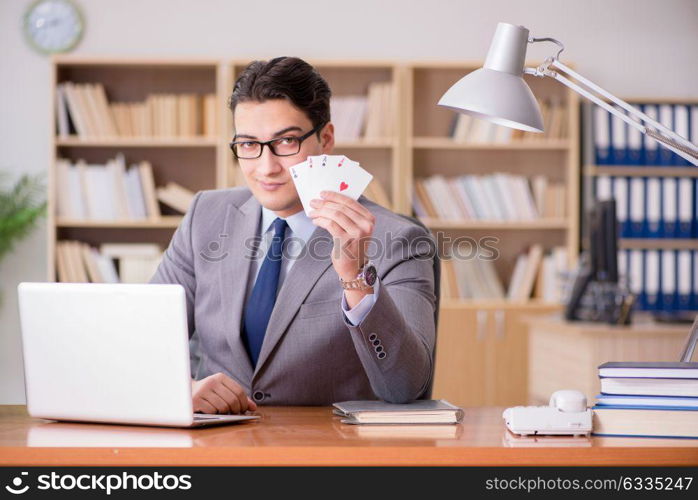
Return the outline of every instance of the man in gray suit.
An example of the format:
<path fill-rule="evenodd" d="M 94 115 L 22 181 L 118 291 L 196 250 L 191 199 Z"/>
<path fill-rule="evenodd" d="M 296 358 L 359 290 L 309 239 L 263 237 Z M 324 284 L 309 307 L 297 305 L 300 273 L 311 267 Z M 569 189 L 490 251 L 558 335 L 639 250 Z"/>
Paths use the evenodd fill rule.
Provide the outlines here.
<path fill-rule="evenodd" d="M 186 289 L 189 332 L 199 337 L 201 359 L 193 385 L 194 410 L 209 413 L 236 413 L 256 409 L 258 405 L 328 405 L 336 401 L 379 398 L 391 402 L 406 402 L 420 397 L 428 389 L 433 371 L 432 357 L 435 343 L 433 252 L 433 239 L 425 229 L 361 196 L 358 201 L 331 191 L 311 203 L 314 209 L 307 217 L 287 169 L 313 155 L 331 153 L 334 143 L 334 129 L 330 119 L 328 85 L 312 66 L 297 58 L 282 57 L 250 64 L 237 81 L 230 99 L 236 133 L 231 145 L 248 186 L 199 192 L 177 230 L 151 283 L 179 283 Z"/>

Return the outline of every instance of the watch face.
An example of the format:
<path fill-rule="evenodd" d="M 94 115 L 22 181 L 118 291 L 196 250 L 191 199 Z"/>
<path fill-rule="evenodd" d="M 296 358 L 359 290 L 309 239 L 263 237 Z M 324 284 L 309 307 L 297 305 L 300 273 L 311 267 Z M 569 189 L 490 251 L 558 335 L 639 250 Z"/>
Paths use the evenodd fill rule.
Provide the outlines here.
<path fill-rule="evenodd" d="M 83 26 L 82 16 L 76 6 L 68 0 L 39 0 L 30 6 L 25 16 L 24 23 L 24 31 L 29 41 L 37 50 L 47 53 L 54 53 L 67 51 L 75 46 L 82 36 Z"/>
<path fill-rule="evenodd" d="M 377 271 L 374 265 L 368 264 L 364 271 L 364 279 L 368 286 L 373 286 L 377 279 Z"/>

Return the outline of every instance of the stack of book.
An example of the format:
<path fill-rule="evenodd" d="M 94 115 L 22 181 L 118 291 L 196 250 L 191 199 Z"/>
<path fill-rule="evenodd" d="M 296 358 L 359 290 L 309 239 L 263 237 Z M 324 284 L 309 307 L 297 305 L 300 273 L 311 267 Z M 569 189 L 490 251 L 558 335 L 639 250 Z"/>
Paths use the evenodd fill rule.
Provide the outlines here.
<path fill-rule="evenodd" d="M 339 141 L 349 141 L 356 140 L 362 137 L 368 139 L 384 139 L 392 137 L 394 133 L 393 113 L 394 85 L 390 82 L 374 82 L 368 85 L 368 91 L 366 96 L 358 95 L 336 96 L 331 98 L 330 102 L 332 121 L 335 127 L 335 138 Z"/>
<path fill-rule="evenodd" d="M 564 247 L 555 247 L 546 255 L 540 245 L 532 245 L 528 251 L 520 254 L 517 258 L 511 280 L 506 291 L 502 282 L 498 276 L 492 258 L 486 258 L 481 251 L 476 257 L 464 252 L 454 252 L 447 258 L 442 260 L 441 297 L 453 299 L 504 299 L 512 301 L 525 301 L 532 298 L 551 303 L 559 303 L 562 299 L 566 272 L 568 271 L 567 252 Z"/>
<path fill-rule="evenodd" d="M 367 139 L 384 139 L 392 137 L 395 133 L 394 114 L 394 106 L 395 90 L 392 82 L 374 82 L 369 85 L 368 92 L 366 117 L 365 126 L 363 132 L 363 137 Z"/>
<path fill-rule="evenodd" d="M 568 134 L 567 129 L 568 125 L 567 106 L 559 99 L 539 100 L 538 100 L 543 119 L 544 133 L 531 133 L 500 126 L 488 121 L 477 119 L 467 114 L 456 113 L 452 125 L 450 135 L 455 141 L 467 143 L 480 144 L 492 143 L 497 144 L 504 144 L 521 141 L 525 142 L 552 139 L 566 139 Z"/>
<path fill-rule="evenodd" d="M 171 181 L 164 187 L 156 188 L 151 164 L 145 161 L 127 167 L 123 154 L 118 154 L 114 159 L 108 160 L 106 164 L 87 164 L 83 161 L 73 163 L 65 159 L 58 159 L 56 166 L 57 204 L 59 217 L 82 220 L 157 220 L 161 215 L 159 201 L 184 214 L 195 194 Z"/>
<path fill-rule="evenodd" d="M 362 135 L 365 124 L 366 116 L 368 108 L 368 100 L 366 96 L 357 95 L 355 96 L 335 96 L 331 97 L 330 104 L 332 121 L 335 128 L 335 139 L 338 141 L 349 141 L 358 140 Z"/>
<path fill-rule="evenodd" d="M 698 363 L 646 362 L 611 362 L 599 366 L 599 374 L 601 381 L 601 392 L 594 407 L 594 434 L 601 435 L 663 437 L 698 438 Z"/>
<path fill-rule="evenodd" d="M 58 136 L 65 138 L 75 133 L 79 138 L 152 137 L 187 137 L 204 136 L 215 137 L 217 133 L 218 107 L 215 94 L 198 95 L 194 94 L 149 94 L 144 102 L 126 103 L 109 103 L 103 84 L 97 83 L 89 83 L 79 84 L 65 81 L 57 86 L 56 105 L 56 113 Z"/>
<path fill-rule="evenodd" d="M 104 243 L 98 249 L 79 241 L 66 240 L 56 242 L 56 255 L 58 278 L 60 282 L 125 283 L 145 283 L 149 281 L 158 266 L 162 256 L 162 252 L 159 246 L 155 244 Z"/>
<path fill-rule="evenodd" d="M 479 220 L 502 221 L 531 220 L 542 218 L 560 218 L 565 216 L 565 185 L 560 182 L 551 182 L 546 176 L 535 176 L 530 181 L 524 176 L 504 173 L 483 176 L 467 175 L 449 178 L 439 175 L 415 179 L 414 185 L 413 208 L 418 217 L 433 217 L 451 220 Z"/>

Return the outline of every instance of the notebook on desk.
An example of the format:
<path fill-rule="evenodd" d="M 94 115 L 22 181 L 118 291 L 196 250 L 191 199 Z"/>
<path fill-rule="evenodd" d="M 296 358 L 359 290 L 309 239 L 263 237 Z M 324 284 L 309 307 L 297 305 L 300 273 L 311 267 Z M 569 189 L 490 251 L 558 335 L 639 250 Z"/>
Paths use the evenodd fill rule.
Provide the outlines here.
<path fill-rule="evenodd" d="M 334 413 L 344 418 L 340 422 L 350 424 L 453 424 L 458 423 L 462 420 L 464 413 L 462 409 L 451 404 L 444 400 L 421 400 L 403 404 L 393 404 L 380 401 L 347 401 L 334 404 Z"/>

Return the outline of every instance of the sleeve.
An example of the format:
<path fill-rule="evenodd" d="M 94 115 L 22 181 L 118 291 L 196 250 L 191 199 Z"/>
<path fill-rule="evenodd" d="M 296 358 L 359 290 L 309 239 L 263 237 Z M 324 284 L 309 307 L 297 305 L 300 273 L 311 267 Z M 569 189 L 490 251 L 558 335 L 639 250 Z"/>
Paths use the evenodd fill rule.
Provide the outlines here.
<path fill-rule="evenodd" d="M 376 301 L 379 293 L 380 285 L 380 280 L 378 279 L 373 287 L 373 293 L 365 295 L 353 308 L 349 309 L 345 294 L 342 294 L 342 298 L 341 305 L 345 318 L 354 326 L 358 325 L 366 316 L 369 313 Z"/>
<path fill-rule="evenodd" d="M 350 332 L 357 353 L 375 394 L 379 398 L 392 403 L 402 403 L 417 399 L 428 389 L 433 372 L 433 356 L 435 344 L 435 310 L 436 304 L 433 267 L 436 245 L 430 233 L 414 224 L 401 232 L 384 247 L 386 253 L 379 266 L 380 292 L 371 308 L 358 324 L 354 325 L 345 317 L 344 321 Z"/>
<path fill-rule="evenodd" d="M 198 192 L 193 200 L 189 209 L 179 226 L 176 230 L 150 283 L 179 284 L 183 286 L 185 290 L 189 336 L 191 338 L 195 330 L 194 310 L 196 283 L 193 244 L 192 246 L 192 228 L 195 210 L 203 192 Z"/>

